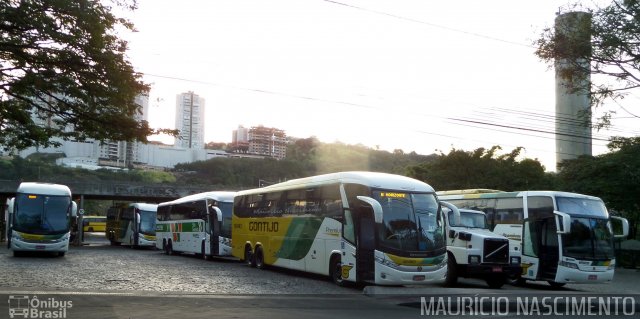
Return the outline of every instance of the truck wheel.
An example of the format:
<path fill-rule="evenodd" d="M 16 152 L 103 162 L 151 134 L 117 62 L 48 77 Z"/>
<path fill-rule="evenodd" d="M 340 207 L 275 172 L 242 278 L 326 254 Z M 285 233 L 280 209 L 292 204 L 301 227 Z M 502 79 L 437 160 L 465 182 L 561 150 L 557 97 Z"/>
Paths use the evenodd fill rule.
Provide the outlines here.
<path fill-rule="evenodd" d="M 504 277 L 500 276 L 496 276 L 494 277 L 490 277 L 486 279 L 486 281 L 489 287 L 493 289 L 499 289 L 504 285 L 506 281 Z"/>
<path fill-rule="evenodd" d="M 448 287 L 452 287 L 456 285 L 457 283 L 458 278 L 457 269 L 457 265 L 452 255 L 448 255 L 447 268 L 447 273 L 446 278 L 444 284 Z"/>

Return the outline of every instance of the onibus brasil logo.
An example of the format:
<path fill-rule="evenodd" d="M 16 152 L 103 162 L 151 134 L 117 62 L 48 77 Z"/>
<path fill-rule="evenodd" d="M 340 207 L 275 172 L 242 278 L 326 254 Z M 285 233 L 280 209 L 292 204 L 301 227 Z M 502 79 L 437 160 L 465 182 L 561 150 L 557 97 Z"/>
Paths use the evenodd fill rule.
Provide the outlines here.
<path fill-rule="evenodd" d="M 64 301 L 58 300 L 52 297 L 41 300 L 36 296 L 31 297 L 27 295 L 19 295 L 17 296 L 11 295 L 8 300 L 9 306 L 9 318 L 67 318 L 67 309 L 72 308 L 72 301 Z"/>

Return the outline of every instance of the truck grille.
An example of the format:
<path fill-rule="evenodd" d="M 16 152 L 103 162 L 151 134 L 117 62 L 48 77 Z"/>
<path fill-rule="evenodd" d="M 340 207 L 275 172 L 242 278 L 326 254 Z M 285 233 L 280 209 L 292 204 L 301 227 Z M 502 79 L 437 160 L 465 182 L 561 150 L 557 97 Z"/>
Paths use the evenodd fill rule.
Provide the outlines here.
<path fill-rule="evenodd" d="M 507 239 L 485 238 L 484 243 L 483 262 L 488 263 L 508 263 L 509 259 L 509 243 Z"/>

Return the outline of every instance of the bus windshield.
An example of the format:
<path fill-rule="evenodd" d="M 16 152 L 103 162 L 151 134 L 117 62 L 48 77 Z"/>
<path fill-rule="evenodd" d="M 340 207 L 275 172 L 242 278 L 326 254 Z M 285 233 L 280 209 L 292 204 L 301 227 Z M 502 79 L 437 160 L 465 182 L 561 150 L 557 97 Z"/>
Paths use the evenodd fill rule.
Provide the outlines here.
<path fill-rule="evenodd" d="M 438 213 L 438 204 L 434 194 L 405 193 L 380 191 L 373 191 L 373 198 L 379 201 L 383 209 L 383 222 L 380 226 L 379 231 L 379 241 L 382 246 L 405 251 L 421 251 L 425 252 L 443 249 L 445 245 L 443 238 L 443 226 Z"/>
<path fill-rule="evenodd" d="M 558 211 L 566 213 L 572 215 L 579 215 L 599 217 L 608 218 L 608 214 L 606 208 L 604 204 L 601 200 L 597 200 L 585 198 L 567 197 L 556 197 Z"/>
<path fill-rule="evenodd" d="M 70 224 L 69 211 L 71 202 L 70 197 L 66 196 L 36 195 L 28 194 L 16 194 L 16 211 L 13 220 L 13 228 L 17 231 L 35 234 L 61 234 L 69 231 Z"/>
<path fill-rule="evenodd" d="M 563 235 L 563 255 L 577 259 L 600 260 L 608 260 L 615 258 L 614 253 L 613 238 L 609 223 L 607 219 L 587 218 L 581 218 L 573 217 L 571 220 L 571 233 Z"/>
<path fill-rule="evenodd" d="M 156 219 L 156 212 L 152 211 L 142 211 L 141 209 L 140 214 L 140 232 L 144 234 L 151 235 L 155 235 Z"/>

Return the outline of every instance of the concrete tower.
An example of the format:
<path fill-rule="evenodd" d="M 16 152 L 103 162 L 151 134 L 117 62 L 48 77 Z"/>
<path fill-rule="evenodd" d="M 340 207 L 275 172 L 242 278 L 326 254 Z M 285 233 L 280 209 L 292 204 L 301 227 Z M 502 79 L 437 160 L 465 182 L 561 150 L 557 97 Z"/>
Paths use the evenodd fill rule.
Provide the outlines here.
<path fill-rule="evenodd" d="M 555 65 L 556 75 L 556 120 L 555 124 L 556 136 L 556 165 L 565 160 L 576 159 L 579 155 L 592 155 L 591 134 L 591 122 L 589 89 L 590 83 L 589 60 L 584 58 L 586 50 L 590 50 L 590 37 L 589 30 L 591 22 L 591 14 L 584 12 L 569 12 L 558 16 L 555 21 L 555 28 L 557 39 L 556 46 L 569 49 L 563 50 L 569 53 L 565 59 L 556 59 Z M 564 76 L 569 73 L 573 75 L 570 79 Z"/>
<path fill-rule="evenodd" d="M 204 149 L 204 135 L 205 99 L 190 91 L 189 92 L 178 94 L 176 98 L 176 111 L 175 126 L 178 131 L 179 129 L 179 139 L 176 140 L 175 146 L 182 148 L 199 149 Z"/>

